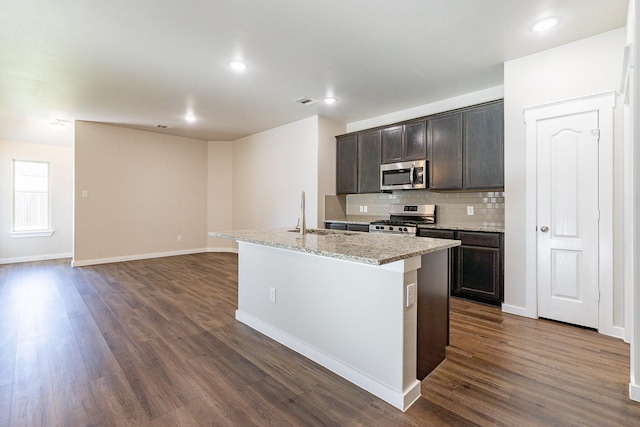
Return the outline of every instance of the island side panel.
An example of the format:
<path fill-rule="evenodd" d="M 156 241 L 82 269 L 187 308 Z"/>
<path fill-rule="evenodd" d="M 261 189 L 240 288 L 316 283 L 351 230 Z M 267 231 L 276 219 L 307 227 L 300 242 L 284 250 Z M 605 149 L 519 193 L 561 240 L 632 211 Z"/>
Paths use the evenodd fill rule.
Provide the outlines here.
<path fill-rule="evenodd" d="M 443 250 L 423 255 L 421 267 L 418 271 L 418 282 L 417 345 L 417 379 L 422 380 L 445 359 L 446 348 L 449 343 L 449 250 Z"/>
<path fill-rule="evenodd" d="M 415 330 L 416 304 L 407 309 L 405 302 L 406 282 L 416 282 L 417 276 L 416 269 L 407 273 L 391 266 L 373 266 L 330 258 L 241 242 L 239 254 L 239 273 L 238 312 L 248 315 L 361 373 L 401 395 L 408 388 L 415 387 Z M 270 302 L 270 287 L 275 289 L 276 302 Z M 405 331 L 405 321 L 413 322 L 414 326 Z M 419 265 L 419 257 L 412 263 Z"/>

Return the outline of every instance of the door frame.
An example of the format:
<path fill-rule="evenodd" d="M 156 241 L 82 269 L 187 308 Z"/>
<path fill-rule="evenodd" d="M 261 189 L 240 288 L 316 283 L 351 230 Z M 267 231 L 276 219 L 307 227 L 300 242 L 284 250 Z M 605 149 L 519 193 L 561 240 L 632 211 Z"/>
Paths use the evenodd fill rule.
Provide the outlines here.
<path fill-rule="evenodd" d="M 598 279 L 600 294 L 598 320 L 600 333 L 620 338 L 624 338 L 624 327 L 614 326 L 613 309 L 613 154 L 614 118 L 613 111 L 617 97 L 613 91 L 524 108 L 524 116 L 526 131 L 526 216 L 525 220 L 526 258 L 526 315 L 538 318 L 537 275 L 537 165 L 537 121 L 570 114 L 598 111 L 600 132 L 598 177 L 599 187 L 599 208 L 600 212 L 599 231 L 599 275 Z"/>

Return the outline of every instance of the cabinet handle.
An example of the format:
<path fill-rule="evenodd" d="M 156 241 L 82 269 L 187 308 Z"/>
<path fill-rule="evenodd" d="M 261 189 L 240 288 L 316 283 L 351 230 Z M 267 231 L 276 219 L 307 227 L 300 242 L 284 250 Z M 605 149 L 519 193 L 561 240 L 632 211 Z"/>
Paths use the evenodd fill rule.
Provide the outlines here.
<path fill-rule="evenodd" d="M 543 226 L 540 228 L 541 232 L 544 232 L 545 233 L 549 231 L 549 227 L 547 226 Z"/>

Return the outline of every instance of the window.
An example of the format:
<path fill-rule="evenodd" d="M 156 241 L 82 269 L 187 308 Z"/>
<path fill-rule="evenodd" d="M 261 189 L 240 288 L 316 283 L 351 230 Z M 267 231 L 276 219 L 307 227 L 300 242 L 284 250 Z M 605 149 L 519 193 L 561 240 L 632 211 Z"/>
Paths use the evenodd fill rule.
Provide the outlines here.
<path fill-rule="evenodd" d="M 13 231 L 18 233 L 25 232 L 32 232 L 45 231 L 50 229 L 50 199 L 49 166 L 49 162 L 13 160 L 13 182 L 14 186 L 13 209 Z"/>

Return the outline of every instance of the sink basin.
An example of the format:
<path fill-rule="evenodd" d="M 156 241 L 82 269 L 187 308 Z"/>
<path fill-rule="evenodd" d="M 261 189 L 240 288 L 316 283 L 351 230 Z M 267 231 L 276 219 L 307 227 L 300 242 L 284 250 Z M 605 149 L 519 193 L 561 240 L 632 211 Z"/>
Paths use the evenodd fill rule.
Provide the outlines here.
<path fill-rule="evenodd" d="M 354 235 L 357 233 L 344 232 L 327 229 L 308 229 L 306 230 L 307 234 L 314 234 L 322 236 L 345 236 Z M 299 229 L 294 229 L 292 230 L 288 230 L 289 232 L 300 233 Z"/>

